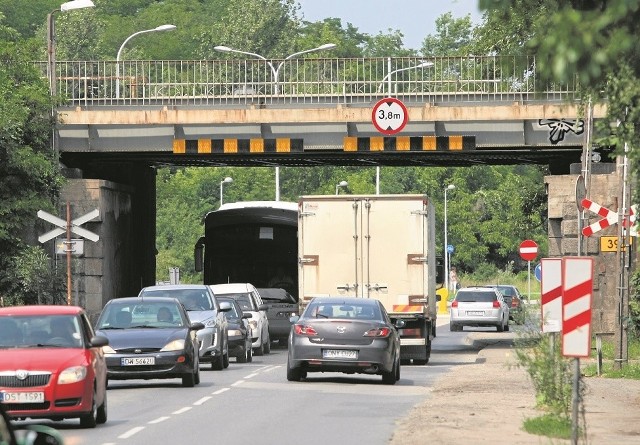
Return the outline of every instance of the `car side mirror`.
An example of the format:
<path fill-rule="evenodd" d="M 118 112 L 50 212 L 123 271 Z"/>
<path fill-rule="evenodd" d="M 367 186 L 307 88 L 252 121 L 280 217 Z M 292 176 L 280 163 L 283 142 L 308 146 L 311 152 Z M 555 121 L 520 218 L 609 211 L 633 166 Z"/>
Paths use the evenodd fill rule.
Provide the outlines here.
<path fill-rule="evenodd" d="M 250 313 L 243 313 L 242 318 L 244 319 L 248 319 L 253 317 L 254 316 Z"/>
<path fill-rule="evenodd" d="M 289 322 L 292 324 L 296 323 L 298 321 L 300 317 L 298 315 L 294 315 L 289 317 Z"/>
<path fill-rule="evenodd" d="M 267 311 L 268 309 L 268 305 L 264 304 L 262 304 L 258 306 L 258 310 L 261 311 Z"/>
<path fill-rule="evenodd" d="M 91 347 L 102 347 L 108 345 L 109 341 L 106 337 L 99 335 L 98 335 L 91 338 L 90 343 Z"/>
<path fill-rule="evenodd" d="M 205 325 L 201 322 L 194 322 L 190 324 L 189 329 L 197 331 L 198 330 L 204 329 Z"/>

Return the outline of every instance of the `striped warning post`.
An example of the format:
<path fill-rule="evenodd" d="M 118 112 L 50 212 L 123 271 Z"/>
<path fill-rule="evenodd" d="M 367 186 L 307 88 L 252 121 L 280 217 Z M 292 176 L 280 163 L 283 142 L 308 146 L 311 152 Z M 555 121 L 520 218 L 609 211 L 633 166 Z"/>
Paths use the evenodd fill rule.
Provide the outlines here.
<path fill-rule="evenodd" d="M 563 281 L 562 304 L 562 351 L 564 357 L 589 357 L 591 347 L 591 317 L 593 278 L 593 257 L 564 257 L 562 261 L 562 277 Z"/>
<path fill-rule="evenodd" d="M 551 332 L 560 332 L 562 325 L 562 258 L 541 258 L 541 312 L 542 330 L 544 333 Z"/>

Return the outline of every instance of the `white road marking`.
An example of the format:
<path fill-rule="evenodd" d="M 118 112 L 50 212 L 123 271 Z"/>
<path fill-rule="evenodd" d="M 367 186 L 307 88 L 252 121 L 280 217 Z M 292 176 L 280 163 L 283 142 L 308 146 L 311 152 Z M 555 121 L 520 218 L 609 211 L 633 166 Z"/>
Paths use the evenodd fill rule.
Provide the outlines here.
<path fill-rule="evenodd" d="M 251 373 L 253 374 L 250 374 L 244 377 L 245 379 L 249 379 L 254 377 L 259 374 L 255 373 Z"/>
<path fill-rule="evenodd" d="M 218 390 L 213 392 L 212 395 L 216 395 L 220 394 L 229 390 L 231 388 L 222 388 Z"/>
<path fill-rule="evenodd" d="M 263 370 L 260 371 L 265 373 L 268 372 L 273 371 L 282 367 L 281 365 L 275 365 Z"/>
<path fill-rule="evenodd" d="M 189 407 L 184 407 L 178 410 L 173 412 L 172 414 L 178 415 L 188 411 L 192 409 L 192 407 L 188 406 Z"/>
<path fill-rule="evenodd" d="M 170 419 L 170 417 L 168 416 L 163 416 L 148 422 L 148 424 L 156 424 L 164 421 Z"/>
<path fill-rule="evenodd" d="M 230 386 L 238 386 L 244 383 L 244 380 L 240 380 L 235 382 Z"/>
<path fill-rule="evenodd" d="M 145 429 L 145 427 L 136 427 L 131 429 L 125 433 L 117 437 L 120 439 L 126 439 L 131 437 L 141 431 Z"/>
<path fill-rule="evenodd" d="M 213 397 L 210 396 L 206 396 L 193 403 L 193 405 L 201 405 Z"/>

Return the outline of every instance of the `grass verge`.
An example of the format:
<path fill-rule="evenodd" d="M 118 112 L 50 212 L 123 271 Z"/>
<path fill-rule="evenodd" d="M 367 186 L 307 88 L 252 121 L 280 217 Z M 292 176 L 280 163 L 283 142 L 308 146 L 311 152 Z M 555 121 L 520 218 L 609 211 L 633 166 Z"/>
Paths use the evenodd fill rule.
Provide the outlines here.
<path fill-rule="evenodd" d="M 572 429 L 571 420 L 551 413 L 548 413 L 538 417 L 527 419 L 524 421 L 523 428 L 527 433 L 560 439 L 571 439 L 572 435 Z"/>

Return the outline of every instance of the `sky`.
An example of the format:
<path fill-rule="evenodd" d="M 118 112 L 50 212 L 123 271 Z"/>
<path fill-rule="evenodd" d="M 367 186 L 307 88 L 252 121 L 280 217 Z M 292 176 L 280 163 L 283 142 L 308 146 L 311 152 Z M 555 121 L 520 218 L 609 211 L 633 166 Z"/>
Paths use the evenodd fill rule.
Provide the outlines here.
<path fill-rule="evenodd" d="M 319 21 L 329 17 L 342 19 L 343 28 L 349 22 L 360 31 L 374 36 L 380 32 L 387 34 L 388 29 L 398 30 L 404 34 L 403 44 L 407 48 L 419 50 L 426 35 L 435 34 L 435 19 L 445 13 L 451 12 L 454 18 L 463 18 L 469 13 L 474 24 L 480 24 L 482 15 L 477 8 L 478 0 L 318 0 L 297 0 L 301 7 L 300 13 L 304 20 L 312 22 Z"/>

